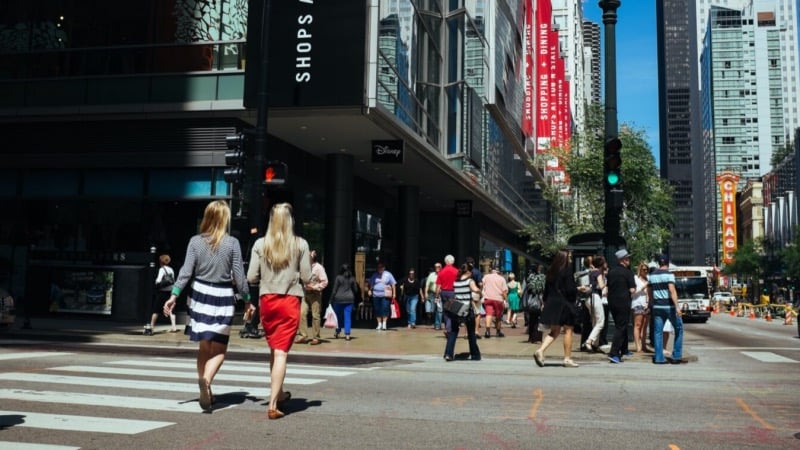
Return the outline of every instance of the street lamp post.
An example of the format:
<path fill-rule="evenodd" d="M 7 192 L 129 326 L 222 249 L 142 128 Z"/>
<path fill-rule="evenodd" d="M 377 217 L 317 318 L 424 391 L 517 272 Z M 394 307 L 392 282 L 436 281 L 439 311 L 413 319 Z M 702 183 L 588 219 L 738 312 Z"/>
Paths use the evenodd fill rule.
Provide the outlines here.
<path fill-rule="evenodd" d="M 621 0 L 600 0 L 598 4 L 603 11 L 602 19 L 604 24 L 604 54 L 605 88 L 604 143 L 615 142 L 619 143 L 618 136 L 616 78 L 616 51 L 615 26 L 617 22 L 617 10 L 621 4 Z M 619 200 L 621 193 L 621 187 L 615 187 L 616 191 L 606 186 L 605 194 L 604 239 L 608 254 L 613 254 L 622 242 L 620 234 L 620 220 L 621 208 L 615 207 L 615 199 Z"/>

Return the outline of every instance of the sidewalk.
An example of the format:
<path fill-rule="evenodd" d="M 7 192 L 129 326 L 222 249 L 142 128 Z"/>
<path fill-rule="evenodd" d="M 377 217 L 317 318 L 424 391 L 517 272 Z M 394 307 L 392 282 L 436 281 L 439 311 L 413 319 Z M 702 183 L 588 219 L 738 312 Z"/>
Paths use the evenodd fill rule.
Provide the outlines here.
<path fill-rule="evenodd" d="M 444 351 L 445 339 L 443 332 L 435 330 L 429 325 L 422 325 L 413 330 L 400 325 L 392 326 L 386 331 L 378 331 L 373 328 L 353 328 L 350 341 L 333 338 L 333 330 L 322 328 L 320 345 L 296 344 L 292 347 L 291 353 L 346 356 L 363 355 L 390 357 L 441 357 Z M 132 345 L 153 345 L 191 348 L 195 345 L 184 335 L 182 325 L 177 333 L 168 333 L 169 325 L 161 323 L 157 325 L 152 336 L 143 336 L 143 325 L 108 321 L 104 318 L 36 318 L 31 318 L 31 329 L 22 328 L 22 320 L 18 317 L 14 327 L 1 333 L 0 340 L 34 338 L 56 340 L 61 336 L 79 337 L 93 343 L 108 343 Z M 533 362 L 532 355 L 539 345 L 528 343 L 524 326 L 515 329 L 503 327 L 504 338 L 491 337 L 477 340 L 483 357 L 526 358 Z M 234 323 L 229 346 L 231 351 L 266 350 L 265 339 L 239 338 L 239 331 L 243 325 Z M 578 362 L 606 362 L 606 356 L 601 353 L 579 352 L 579 335 L 573 341 L 572 359 Z M 546 358 L 550 361 L 560 361 L 563 357 L 563 340 L 560 338 L 547 349 Z M 467 340 L 460 337 L 456 344 L 455 354 L 469 351 Z M 626 360 L 634 362 L 650 362 L 651 354 L 636 354 Z M 486 329 L 481 328 L 478 334 L 482 336 Z M 464 336 L 466 331 L 462 328 L 460 336 Z"/>

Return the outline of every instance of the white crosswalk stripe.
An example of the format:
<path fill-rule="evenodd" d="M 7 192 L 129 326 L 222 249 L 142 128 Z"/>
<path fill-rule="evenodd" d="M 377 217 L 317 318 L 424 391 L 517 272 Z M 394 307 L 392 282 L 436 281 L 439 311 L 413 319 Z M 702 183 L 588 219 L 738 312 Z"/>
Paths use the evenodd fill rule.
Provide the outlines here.
<path fill-rule="evenodd" d="M 0 372 L 0 404 L 10 405 L 12 401 L 42 404 L 46 403 L 81 406 L 80 411 L 92 411 L 88 407 L 148 410 L 196 414 L 203 413 L 197 402 L 198 391 L 195 359 L 186 358 L 143 358 L 139 359 L 110 360 L 98 365 L 63 365 L 30 372 Z M 173 422 L 127 419 L 103 416 L 52 414 L 38 412 L 9 410 L 0 412 L 0 427 L 25 427 L 105 433 L 135 434 L 173 425 Z M 248 398 L 248 402 L 262 402 L 270 397 L 268 363 L 226 361 L 214 381 L 213 388 L 217 403 L 214 410 L 218 411 L 239 406 L 239 402 L 227 405 L 221 399 L 228 395 Z M 285 386 L 318 384 L 332 378 L 345 377 L 376 368 L 344 368 L 289 364 Z M 64 446 L 0 441 L 0 449 L 45 450 L 60 450 L 77 449 L 65 441 Z M 43 352 L 21 352 L 0 355 L 0 360 L 64 356 L 69 353 Z M 103 394 L 102 389 L 113 389 L 113 394 Z M 38 389 L 38 385 L 46 385 L 45 389 Z"/>
<path fill-rule="evenodd" d="M 747 351 L 743 351 L 742 354 L 762 362 L 773 363 L 796 363 L 800 362 L 777 354 L 772 352 L 763 352 Z"/>

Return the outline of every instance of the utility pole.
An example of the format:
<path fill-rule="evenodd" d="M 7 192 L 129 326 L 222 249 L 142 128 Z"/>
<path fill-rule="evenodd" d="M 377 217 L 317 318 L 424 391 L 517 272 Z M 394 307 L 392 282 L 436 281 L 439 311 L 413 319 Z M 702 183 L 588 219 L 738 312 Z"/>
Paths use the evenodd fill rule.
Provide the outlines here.
<path fill-rule="evenodd" d="M 271 6 L 271 0 L 265 0 L 261 13 L 260 26 L 260 45 L 259 74 L 256 100 L 257 112 L 257 120 L 255 129 L 253 133 L 253 158 L 250 158 L 251 164 L 248 168 L 250 207 L 250 219 L 251 235 L 262 235 L 266 227 L 263 208 L 262 189 L 262 176 L 261 172 L 264 168 L 265 156 L 267 152 L 267 135 L 268 107 L 269 103 L 267 85 L 269 61 L 269 21 Z"/>
<path fill-rule="evenodd" d="M 621 4 L 621 0 L 600 0 L 598 4 L 603 11 L 602 19 L 604 26 L 605 92 L 604 139 L 605 195 L 604 240 L 607 254 L 613 255 L 617 248 L 624 242 L 620 235 L 620 217 L 622 210 L 622 181 L 618 170 L 609 176 L 611 170 L 618 169 L 621 164 L 619 153 L 621 146 L 618 135 L 616 77 L 616 49 L 615 26 L 617 22 L 617 10 Z M 612 166 L 617 163 L 617 167 Z"/>

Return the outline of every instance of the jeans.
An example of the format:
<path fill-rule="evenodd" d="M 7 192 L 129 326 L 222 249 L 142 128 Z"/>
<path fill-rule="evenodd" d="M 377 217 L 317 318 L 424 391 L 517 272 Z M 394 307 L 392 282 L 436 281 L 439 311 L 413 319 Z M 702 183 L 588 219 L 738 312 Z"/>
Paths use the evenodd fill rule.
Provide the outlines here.
<path fill-rule="evenodd" d="M 441 329 L 442 315 L 442 309 L 441 302 L 436 300 L 435 294 L 430 293 L 426 300 L 426 312 L 432 313 L 434 320 L 434 329 Z"/>
<path fill-rule="evenodd" d="M 337 333 L 341 332 L 343 326 L 345 335 L 349 335 L 351 331 L 351 320 L 353 307 L 353 303 L 334 303 L 333 307 L 336 314 L 339 327 L 336 328 L 335 332 Z"/>
<path fill-rule="evenodd" d="M 449 299 L 454 298 L 454 291 L 450 290 L 440 290 L 440 302 L 439 307 L 441 312 L 437 313 L 441 315 L 443 310 L 443 306 L 447 301 Z M 449 331 L 451 327 L 451 316 L 444 313 L 443 317 L 443 321 L 445 330 Z"/>
<path fill-rule="evenodd" d="M 654 358 L 654 362 L 664 362 L 663 328 L 667 318 L 673 326 L 674 330 L 674 342 L 672 354 L 672 358 L 677 360 L 682 358 L 682 337 L 683 332 L 682 321 L 677 315 L 675 306 L 667 306 L 657 305 L 652 308 L 652 313 L 654 321 L 654 349 L 655 353 Z"/>
<path fill-rule="evenodd" d="M 408 313 L 408 325 L 416 325 L 416 320 L 417 306 L 419 299 L 419 295 L 414 295 L 410 296 L 406 296 L 405 300 L 407 315 Z"/>
<path fill-rule="evenodd" d="M 448 311 L 444 311 L 444 316 L 449 319 L 449 323 L 448 332 L 444 356 L 454 358 L 454 353 L 455 345 L 459 332 L 460 323 L 463 321 L 467 329 L 470 355 L 472 359 L 477 360 L 481 358 L 480 351 L 477 344 L 477 339 L 475 325 L 475 314 L 471 307 L 467 316 L 463 318 L 459 318 Z"/>

